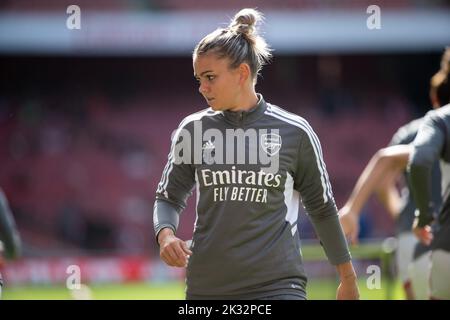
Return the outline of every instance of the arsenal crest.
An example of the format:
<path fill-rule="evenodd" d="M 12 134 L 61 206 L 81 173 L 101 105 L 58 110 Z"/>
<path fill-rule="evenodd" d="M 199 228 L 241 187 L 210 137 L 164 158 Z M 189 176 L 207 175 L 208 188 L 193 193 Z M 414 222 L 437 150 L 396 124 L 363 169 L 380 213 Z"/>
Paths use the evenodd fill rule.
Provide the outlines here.
<path fill-rule="evenodd" d="M 278 153 L 280 149 L 282 144 L 282 140 L 280 135 L 273 133 L 269 133 L 267 134 L 262 134 L 261 137 L 261 146 L 266 153 L 270 156 L 274 156 Z"/>
<path fill-rule="evenodd" d="M 214 143 L 210 140 L 203 144 L 202 150 L 203 152 L 203 160 L 207 165 L 213 164 L 214 160 L 215 151 L 215 147 Z"/>

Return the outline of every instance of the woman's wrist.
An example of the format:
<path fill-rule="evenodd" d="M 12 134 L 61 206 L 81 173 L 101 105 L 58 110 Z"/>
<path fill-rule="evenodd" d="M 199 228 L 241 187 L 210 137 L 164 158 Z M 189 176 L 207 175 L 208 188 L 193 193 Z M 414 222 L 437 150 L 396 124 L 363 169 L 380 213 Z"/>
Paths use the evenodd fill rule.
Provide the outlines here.
<path fill-rule="evenodd" d="M 351 261 L 336 266 L 341 282 L 357 281 L 357 276 L 352 264 Z"/>
<path fill-rule="evenodd" d="M 343 275 L 341 275 L 340 278 L 341 282 L 352 282 L 357 280 L 356 272 L 355 274 L 354 272 L 349 274 Z"/>
<path fill-rule="evenodd" d="M 170 236 L 174 236 L 174 231 L 170 228 L 168 227 L 164 227 L 166 228 L 161 229 L 159 233 L 158 232 L 157 240 L 159 245 L 161 245 L 162 241 L 167 237 Z"/>

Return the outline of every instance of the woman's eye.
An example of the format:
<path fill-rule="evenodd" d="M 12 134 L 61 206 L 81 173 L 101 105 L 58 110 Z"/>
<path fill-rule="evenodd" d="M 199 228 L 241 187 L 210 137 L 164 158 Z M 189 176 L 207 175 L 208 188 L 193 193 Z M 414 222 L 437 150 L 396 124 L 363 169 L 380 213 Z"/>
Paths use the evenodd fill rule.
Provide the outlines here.
<path fill-rule="evenodd" d="M 210 81 L 214 80 L 215 76 L 211 75 L 209 75 L 208 74 L 207 79 Z"/>

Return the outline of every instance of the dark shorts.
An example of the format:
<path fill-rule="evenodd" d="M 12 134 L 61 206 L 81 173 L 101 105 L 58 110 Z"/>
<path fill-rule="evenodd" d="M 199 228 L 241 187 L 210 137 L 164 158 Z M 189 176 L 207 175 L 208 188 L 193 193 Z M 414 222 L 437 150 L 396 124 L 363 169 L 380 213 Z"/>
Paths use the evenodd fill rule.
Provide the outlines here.
<path fill-rule="evenodd" d="M 302 296 L 291 294 L 278 294 L 280 295 L 276 295 L 260 298 L 256 300 L 307 300 L 306 297 L 307 296 Z"/>
<path fill-rule="evenodd" d="M 271 292 L 255 294 L 244 295 L 216 296 L 201 296 L 186 294 L 186 300 L 306 300 L 306 294 L 304 290 L 287 290 L 284 292 L 279 290 L 276 292 Z"/>

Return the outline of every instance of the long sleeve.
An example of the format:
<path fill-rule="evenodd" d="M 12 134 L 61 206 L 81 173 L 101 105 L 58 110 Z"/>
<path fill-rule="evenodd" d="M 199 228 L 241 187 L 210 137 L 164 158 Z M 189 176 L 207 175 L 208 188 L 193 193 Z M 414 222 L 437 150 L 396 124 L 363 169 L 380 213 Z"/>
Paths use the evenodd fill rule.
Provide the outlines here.
<path fill-rule="evenodd" d="M 418 128 L 422 122 L 424 118 L 418 118 L 399 128 L 393 136 L 388 146 L 400 145 L 404 144 L 408 144 L 413 142 L 416 136 Z"/>
<path fill-rule="evenodd" d="M 408 170 L 412 194 L 418 210 L 418 226 L 422 227 L 430 223 L 433 219 L 434 205 L 432 201 L 431 188 L 431 172 L 434 161 L 439 158 L 445 143 L 445 132 L 444 125 L 437 115 L 429 114 L 419 129 L 418 133 L 414 141 L 414 147 L 408 167 Z"/>
<path fill-rule="evenodd" d="M 171 228 L 174 232 L 177 230 L 179 221 L 179 216 L 183 208 L 177 206 L 172 203 L 162 200 L 156 200 L 154 205 L 153 218 L 154 228 L 156 240 L 157 240 L 159 232 L 164 228 Z"/>
<path fill-rule="evenodd" d="M 165 227 L 169 227 L 176 231 L 178 226 L 179 215 L 186 206 L 187 198 L 192 194 L 192 190 L 195 183 L 195 169 L 190 158 L 183 158 L 183 151 L 185 156 L 191 149 L 190 134 L 183 122 L 182 122 L 173 137 L 167 163 L 162 174 L 162 176 L 156 192 L 156 200 L 154 205 L 153 220 L 156 238 L 161 229 Z M 182 151 L 180 146 L 185 147 Z"/>
<path fill-rule="evenodd" d="M 298 164 L 294 187 L 300 193 L 303 204 L 310 218 L 314 228 L 322 244 L 326 254 L 330 262 L 335 265 L 349 261 L 351 258 L 346 240 L 338 218 L 337 209 L 332 192 L 331 187 L 322 154 L 320 143 L 315 133 L 310 129 L 305 132 L 300 143 Z"/>

